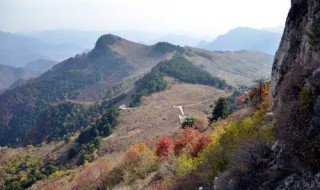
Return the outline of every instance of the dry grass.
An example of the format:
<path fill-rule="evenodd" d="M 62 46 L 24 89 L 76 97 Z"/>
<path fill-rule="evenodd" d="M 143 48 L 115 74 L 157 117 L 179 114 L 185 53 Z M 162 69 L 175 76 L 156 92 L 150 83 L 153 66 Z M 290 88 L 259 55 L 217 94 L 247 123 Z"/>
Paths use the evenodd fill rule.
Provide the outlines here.
<path fill-rule="evenodd" d="M 234 86 L 242 86 L 240 85 L 248 86 L 252 85 L 252 81 L 256 79 L 262 78 L 266 78 L 270 76 L 273 59 L 273 56 L 257 52 L 249 51 L 228 52 L 214 51 L 207 51 L 202 49 L 192 48 L 189 47 L 188 49 L 191 53 L 187 58 L 196 65 L 201 66 L 211 74 L 214 76 L 219 77 L 225 80 L 230 84 Z M 201 53 L 211 57 L 211 60 L 195 54 L 197 53 Z"/>
<path fill-rule="evenodd" d="M 173 106 L 183 106 L 184 112 L 199 118 L 206 118 L 210 111 L 209 104 L 213 103 L 217 98 L 226 95 L 226 92 L 212 87 L 201 85 L 194 85 L 182 83 L 171 84 L 170 88 L 162 92 L 156 93 L 150 96 L 143 98 L 142 105 L 136 108 L 121 111 L 119 120 L 119 124 L 115 129 L 112 135 L 105 139 L 102 143 L 100 151 L 100 154 L 107 154 L 107 157 L 113 160 L 123 153 L 130 145 L 140 142 L 148 142 L 152 144 L 155 140 L 162 136 L 170 136 L 181 128 L 178 116 L 181 111 Z"/>

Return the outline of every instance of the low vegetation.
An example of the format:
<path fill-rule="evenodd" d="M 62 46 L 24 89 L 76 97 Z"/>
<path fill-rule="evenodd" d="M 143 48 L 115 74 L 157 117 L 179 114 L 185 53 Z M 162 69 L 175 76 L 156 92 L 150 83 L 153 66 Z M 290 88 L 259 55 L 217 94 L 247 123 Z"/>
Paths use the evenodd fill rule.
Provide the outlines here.
<path fill-rule="evenodd" d="M 29 187 L 34 183 L 39 180 L 45 179 L 47 177 L 60 169 L 57 163 L 57 158 L 53 155 L 49 155 L 45 157 L 35 156 L 33 153 L 36 148 L 29 146 L 27 151 L 21 154 L 17 155 L 13 157 L 5 164 L 0 166 L 0 189 L 7 190 L 16 190 L 25 189 Z"/>

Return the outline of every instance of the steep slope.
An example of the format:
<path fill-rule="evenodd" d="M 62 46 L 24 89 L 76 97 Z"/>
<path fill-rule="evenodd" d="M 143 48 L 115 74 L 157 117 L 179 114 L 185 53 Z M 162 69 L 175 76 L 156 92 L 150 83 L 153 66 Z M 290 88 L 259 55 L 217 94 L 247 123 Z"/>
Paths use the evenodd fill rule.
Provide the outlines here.
<path fill-rule="evenodd" d="M 212 42 L 208 44 L 202 42 L 199 47 L 209 50 L 216 51 L 218 50 L 223 51 L 230 51 L 249 50 L 258 51 L 266 53 L 272 55 L 274 55 L 278 47 L 281 38 L 281 34 L 250 28 L 244 27 L 240 27 L 231 30 L 227 33 L 223 35 L 218 36 L 218 38 Z"/>
<path fill-rule="evenodd" d="M 0 64 L 3 64 L 17 67 L 22 66 L 31 61 L 34 61 L 38 59 L 49 59 L 59 61 L 81 52 L 85 49 L 73 44 L 64 44 L 66 43 L 56 44 L 44 43 L 43 41 L 33 38 L 17 35 L 10 33 L 0 31 Z"/>
<path fill-rule="evenodd" d="M 319 163 L 320 157 L 319 141 L 320 133 L 320 109 L 320 77 L 319 73 L 320 63 L 319 43 L 320 39 L 320 3 L 316 0 L 306 1 L 296 0 L 292 0 L 292 5 L 287 19 L 286 26 L 280 47 L 276 55 L 272 73 L 272 87 L 274 118 L 277 129 L 278 145 L 276 151 L 277 155 L 275 168 L 278 170 L 284 169 L 288 171 L 286 177 L 285 182 L 281 184 L 280 189 L 289 188 L 289 183 L 293 189 L 312 189 L 319 188 L 319 173 L 320 167 Z"/>
<path fill-rule="evenodd" d="M 0 90 L 7 88 L 8 88 L 19 79 L 28 79 L 33 78 L 39 75 L 41 73 L 32 70 L 21 68 L 17 68 L 5 65 L 0 65 Z"/>

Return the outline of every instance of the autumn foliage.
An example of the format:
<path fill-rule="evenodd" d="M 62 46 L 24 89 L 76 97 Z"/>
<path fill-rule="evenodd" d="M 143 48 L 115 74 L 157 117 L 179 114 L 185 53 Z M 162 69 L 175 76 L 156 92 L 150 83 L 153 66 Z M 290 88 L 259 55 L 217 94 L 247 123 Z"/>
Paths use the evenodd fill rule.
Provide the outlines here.
<path fill-rule="evenodd" d="M 124 163 L 125 172 L 124 177 L 123 175 L 125 181 L 128 181 L 140 178 L 144 178 L 148 173 L 156 169 L 156 157 L 154 153 L 147 145 L 143 143 L 139 143 L 139 144 L 132 145 L 132 146 L 128 148 L 125 154 Z"/>
<path fill-rule="evenodd" d="M 192 157 L 196 157 L 200 151 L 201 152 L 211 141 L 211 136 L 205 133 L 200 133 L 200 132 L 190 128 L 185 128 L 187 129 L 182 130 L 178 136 L 175 140 L 175 145 L 174 149 L 176 154 L 178 155 L 182 153 L 183 150 L 190 152 L 190 153 Z"/>
<path fill-rule="evenodd" d="M 127 165 L 132 166 L 132 167 L 137 166 L 143 161 L 143 157 L 146 152 L 149 152 L 149 150 L 147 146 L 143 143 L 138 143 L 140 144 L 136 144 L 128 148 L 125 154 L 125 161 Z"/>
<path fill-rule="evenodd" d="M 159 139 L 156 146 L 156 155 L 159 157 L 166 157 L 174 152 L 174 146 L 173 142 L 170 138 L 166 137 L 163 137 Z"/>

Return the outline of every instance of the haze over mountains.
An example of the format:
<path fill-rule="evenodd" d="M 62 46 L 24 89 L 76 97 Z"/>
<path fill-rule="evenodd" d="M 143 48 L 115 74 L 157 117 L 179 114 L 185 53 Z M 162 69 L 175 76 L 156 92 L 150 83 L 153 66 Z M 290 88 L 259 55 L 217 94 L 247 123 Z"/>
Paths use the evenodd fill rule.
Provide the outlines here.
<path fill-rule="evenodd" d="M 38 59 L 47 59 L 51 60 L 60 61 L 75 54 L 82 52 L 84 49 L 75 44 L 65 43 L 60 43 L 54 44 L 46 43 L 38 39 L 13 34 L 5 32 L 0 32 L 0 64 L 3 64 L 17 67 L 22 66 L 31 61 L 34 61 Z"/>
<path fill-rule="evenodd" d="M 273 29 L 272 28 L 266 29 L 267 31 L 259 30 L 251 28 L 241 27 L 230 30 L 228 33 L 218 36 L 217 39 L 209 43 L 201 42 L 198 47 L 214 51 L 232 51 L 247 50 L 258 51 L 266 53 L 272 55 L 274 55 L 279 46 L 279 44 L 281 39 L 282 33 L 270 32 L 268 31 L 280 31 L 277 28 Z"/>
<path fill-rule="evenodd" d="M 194 38 L 186 35 L 146 33 L 127 31 L 116 31 L 112 32 L 102 31 L 87 31 L 65 30 L 52 30 L 37 32 L 27 32 L 15 34 L 4 32 L 0 32 L 0 64 L 8 65 L 16 67 L 24 65 L 29 62 L 39 59 L 46 59 L 54 61 L 61 61 L 76 54 L 84 52 L 93 47 L 97 38 L 103 34 L 108 33 L 113 33 L 135 42 L 151 45 L 161 41 L 168 42 L 175 45 L 196 47 L 204 48 L 208 50 L 238 51 L 241 50 L 253 50 L 271 54 L 273 55 L 275 50 L 279 43 L 280 34 L 274 34 L 277 32 L 268 32 L 271 31 L 276 31 L 281 32 L 281 27 L 274 28 L 267 28 L 260 30 L 249 28 L 237 28 L 230 31 L 226 34 L 220 36 L 211 43 L 209 37 Z"/>
<path fill-rule="evenodd" d="M 17 68 L 6 65 L 0 65 L 0 90 L 7 88 L 8 88 L 15 82 L 19 79 L 25 79 L 23 80 L 29 79 L 35 77 L 39 75 L 39 72 L 23 68 Z"/>
<path fill-rule="evenodd" d="M 23 67 L 29 70 L 29 73 L 38 73 L 26 76 L 24 75 L 19 76 L 20 72 L 16 72 L 15 77 L 10 77 L 5 80 L 7 81 L 0 81 L 3 84 L 0 89 L 7 88 L 17 80 L 17 79 L 22 78 L 26 79 L 34 77 L 48 70 L 56 63 L 80 53 L 87 52 L 93 47 L 96 40 L 104 32 L 100 31 L 86 31 L 64 30 L 52 30 L 48 31 L 23 33 L 19 35 L 4 32 L 0 32 L 0 64 L 15 67 Z M 247 29 L 235 29 L 224 36 L 220 36 L 218 39 L 211 43 L 200 43 L 199 47 L 210 50 L 214 49 L 219 50 L 235 51 L 242 50 L 253 50 L 273 54 L 273 48 L 277 46 L 277 41 L 272 38 L 278 35 L 271 34 L 270 40 L 264 43 L 260 43 L 259 40 L 251 40 L 252 43 L 240 43 L 241 39 L 244 39 L 243 35 L 252 37 L 259 33 L 261 34 L 270 36 L 269 32 L 245 28 Z M 180 35 L 170 34 L 162 36 L 159 34 L 146 34 L 138 32 L 122 31 L 118 31 L 116 32 L 136 42 L 140 42 L 144 44 L 154 44 L 160 41 L 165 41 L 175 45 L 186 46 L 196 46 L 200 41 L 204 39 L 208 40 L 208 38 L 193 38 L 186 35 Z M 270 28 L 264 30 L 279 30 L 279 28 Z M 223 43 L 223 47 L 218 45 Z M 259 36 L 264 38 L 266 36 Z"/>

